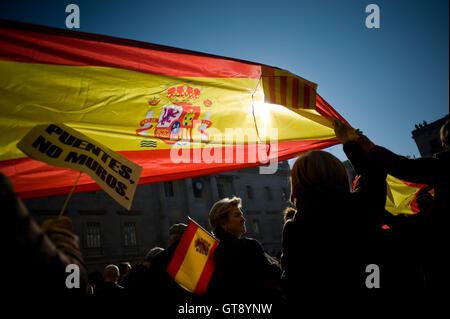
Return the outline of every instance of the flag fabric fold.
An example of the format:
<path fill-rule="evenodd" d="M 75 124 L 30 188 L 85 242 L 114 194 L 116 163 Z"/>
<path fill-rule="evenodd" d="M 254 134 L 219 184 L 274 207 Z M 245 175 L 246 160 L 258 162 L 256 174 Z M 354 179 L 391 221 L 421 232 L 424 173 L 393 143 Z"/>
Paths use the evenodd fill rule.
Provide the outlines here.
<path fill-rule="evenodd" d="M 417 201 L 421 193 L 423 194 L 428 193 L 430 197 L 434 195 L 434 190 L 427 191 L 430 187 L 425 184 L 418 184 L 404 181 L 400 179 L 394 177 L 388 174 L 386 179 L 387 185 L 387 196 L 386 203 L 385 207 L 387 211 L 394 215 L 404 214 L 405 215 L 410 215 L 419 213 L 420 211 L 419 205 Z"/>

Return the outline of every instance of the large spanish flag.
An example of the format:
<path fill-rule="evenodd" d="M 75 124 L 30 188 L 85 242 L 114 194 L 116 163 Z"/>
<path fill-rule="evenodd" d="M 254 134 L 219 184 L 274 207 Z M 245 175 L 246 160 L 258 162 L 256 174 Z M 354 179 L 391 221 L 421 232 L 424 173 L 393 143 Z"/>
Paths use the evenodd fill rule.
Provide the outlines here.
<path fill-rule="evenodd" d="M 37 124 L 62 123 L 81 132 L 143 167 L 139 184 L 157 182 L 216 173 L 223 171 L 263 165 L 269 162 L 289 159 L 306 150 L 323 148 L 337 144 L 330 118 L 341 118 L 337 112 L 316 93 L 317 85 L 287 71 L 256 63 L 135 41 L 9 21 L 0 20 L 0 170 L 12 179 L 17 194 L 24 198 L 68 193 L 79 174 L 75 171 L 51 166 L 28 157 L 17 148 L 18 141 Z M 76 192 L 98 190 L 99 186 L 87 174 L 79 180 Z"/>
<path fill-rule="evenodd" d="M 216 239 L 191 219 L 185 231 L 168 266 L 167 271 L 179 285 L 188 291 L 199 294 L 203 294 L 206 290 L 214 269 L 214 264 L 213 255 L 218 243 Z"/>

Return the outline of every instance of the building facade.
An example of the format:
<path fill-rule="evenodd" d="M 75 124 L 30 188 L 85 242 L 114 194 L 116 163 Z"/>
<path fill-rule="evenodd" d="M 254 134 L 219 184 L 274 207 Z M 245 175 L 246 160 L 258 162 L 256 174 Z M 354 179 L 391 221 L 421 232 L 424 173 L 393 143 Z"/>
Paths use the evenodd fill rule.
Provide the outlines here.
<path fill-rule="evenodd" d="M 289 177 L 290 171 L 288 161 L 279 163 L 277 173 L 270 175 L 260 175 L 258 167 L 160 183 L 141 185 L 137 188 L 131 210 L 127 211 L 102 191 L 73 194 L 66 208 L 65 215 L 72 219 L 74 232 L 79 238 L 83 255 L 89 271 L 102 271 L 106 264 L 128 261 L 133 264 L 140 262 L 147 252 L 155 246 L 166 247 L 169 227 L 178 222 L 188 223 L 188 215 L 209 231 L 208 213 L 211 207 L 219 199 L 235 195 L 242 198 L 244 216 L 246 220 L 247 232 L 246 236 L 257 239 L 269 254 L 278 255 L 281 250 L 281 235 L 283 223 L 283 211 L 288 205 L 290 190 Z M 67 195 L 42 198 L 24 199 L 24 201 L 34 218 L 41 224 L 45 219 L 57 217 Z"/>
<path fill-rule="evenodd" d="M 445 122 L 446 118 L 444 117 L 429 124 L 425 121 L 421 124 L 415 124 L 415 130 L 412 131 L 412 137 L 415 141 L 422 157 L 429 157 L 436 153 L 440 152 L 443 150 L 440 138 L 440 129 Z"/>

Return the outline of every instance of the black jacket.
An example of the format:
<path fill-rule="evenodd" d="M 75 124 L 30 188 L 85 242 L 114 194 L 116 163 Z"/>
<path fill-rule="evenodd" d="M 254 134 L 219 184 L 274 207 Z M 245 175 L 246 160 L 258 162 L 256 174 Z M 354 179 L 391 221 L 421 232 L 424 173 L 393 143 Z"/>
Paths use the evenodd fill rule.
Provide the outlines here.
<path fill-rule="evenodd" d="M 266 257 L 262 247 L 259 242 L 253 239 L 243 237 L 239 239 L 230 234 L 225 233 L 222 237 L 214 253 L 214 259 L 215 269 L 210 281 L 208 288 L 207 293 L 213 300 L 221 303 L 240 302 L 251 302 L 249 301 L 261 302 L 265 300 L 273 300 L 279 297 L 278 292 L 275 287 L 279 282 L 281 271 L 276 265 L 271 263 Z"/>
<path fill-rule="evenodd" d="M 294 219 L 286 222 L 283 231 L 283 251 L 281 261 L 283 272 L 283 283 L 289 299 L 296 300 L 299 292 L 304 291 L 322 291 L 366 288 L 365 281 L 367 276 L 366 267 L 371 264 L 380 264 L 380 249 L 377 244 L 386 197 L 385 171 L 375 163 L 356 142 L 347 142 L 344 146 L 344 150 L 360 177 L 357 190 L 353 192 L 312 191 L 297 207 L 298 211 Z"/>
<path fill-rule="evenodd" d="M 180 305 L 186 302 L 191 302 L 194 297 L 194 295 L 183 288 L 171 277 L 167 271 L 167 268 L 178 246 L 179 242 L 178 240 L 153 258 L 149 269 L 151 278 L 153 284 L 151 288 L 153 300 L 158 300 L 159 304 Z"/>
<path fill-rule="evenodd" d="M 87 271 L 77 242 L 72 243 L 75 255 L 69 256 L 45 235 L 21 200 L 13 193 L 11 185 L 5 176 L 0 173 L 0 204 L 2 212 L 2 222 L 4 226 L 1 232 L 2 256 L 4 263 L 8 268 L 4 270 L 4 278 L 3 282 L 8 289 L 7 298 L 15 299 L 19 296 L 24 299 L 36 298 L 44 300 L 61 296 L 66 297 L 86 295 L 87 291 Z M 74 263 L 79 266 L 80 274 L 80 288 L 67 289 L 66 283 L 69 273 L 65 271 L 67 266 Z"/>
<path fill-rule="evenodd" d="M 112 282 L 103 282 L 95 289 L 94 294 L 95 296 L 104 297 L 120 297 L 125 295 L 125 291 L 124 287 L 121 286 L 116 283 Z"/>
<path fill-rule="evenodd" d="M 447 277 L 446 273 L 450 266 L 446 257 L 448 250 L 449 234 L 448 230 L 450 210 L 450 152 L 446 151 L 436 154 L 432 157 L 412 159 L 397 155 L 382 147 L 374 146 L 369 154 L 384 167 L 389 174 L 400 179 L 410 182 L 430 185 L 434 188 L 435 194 L 430 213 L 426 215 L 417 215 L 406 218 L 391 218 L 390 220 L 394 230 L 398 230 L 403 236 L 405 241 L 417 251 L 425 275 L 426 287 L 436 288 L 446 286 L 444 282 Z M 408 223 L 400 222 L 407 218 Z M 408 234 L 411 238 L 407 238 Z"/>
<path fill-rule="evenodd" d="M 414 159 L 409 159 L 405 157 L 397 155 L 386 149 L 379 146 L 375 146 L 370 150 L 370 155 L 384 167 L 388 174 L 409 182 L 431 185 L 435 190 L 435 195 L 431 214 L 436 227 L 443 222 L 447 223 L 450 210 L 450 152 L 446 151 L 434 155 L 434 157 L 429 157 Z"/>

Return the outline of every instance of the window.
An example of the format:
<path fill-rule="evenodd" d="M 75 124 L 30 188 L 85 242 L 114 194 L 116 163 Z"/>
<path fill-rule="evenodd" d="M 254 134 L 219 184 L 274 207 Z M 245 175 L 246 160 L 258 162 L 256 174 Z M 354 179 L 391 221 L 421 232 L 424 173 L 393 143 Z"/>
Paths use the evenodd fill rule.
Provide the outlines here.
<path fill-rule="evenodd" d="M 194 197 L 199 198 L 201 199 L 204 186 L 202 181 L 198 179 L 194 179 L 192 180 L 192 184 L 194 195 Z"/>
<path fill-rule="evenodd" d="M 260 236 L 261 233 L 260 228 L 259 220 L 253 220 L 252 223 L 252 229 L 255 236 L 256 237 Z"/>
<path fill-rule="evenodd" d="M 98 222 L 89 222 L 87 223 L 86 224 L 86 248 L 100 248 L 102 247 L 101 238 L 101 232 L 100 223 Z"/>
<path fill-rule="evenodd" d="M 174 195 L 173 184 L 174 183 L 170 181 L 168 182 L 164 182 L 164 188 L 165 196 L 168 197 L 173 197 Z"/>
<path fill-rule="evenodd" d="M 222 183 L 218 183 L 217 185 L 218 189 L 219 198 L 224 198 L 226 197 L 225 193 L 224 186 Z"/>
<path fill-rule="evenodd" d="M 125 247 L 136 247 L 137 245 L 136 228 L 136 224 L 133 222 L 126 222 L 125 224 L 124 222 L 123 233 L 123 243 Z"/>
<path fill-rule="evenodd" d="M 281 230 L 280 223 L 275 219 L 271 219 L 270 222 L 270 226 L 272 237 L 272 239 L 279 239 L 281 238 L 281 234 L 282 228 Z"/>
<path fill-rule="evenodd" d="M 288 191 L 286 187 L 283 187 L 282 189 L 283 195 L 283 199 L 285 200 L 289 200 L 289 195 Z"/>
<path fill-rule="evenodd" d="M 254 197 L 253 190 L 251 186 L 246 186 L 247 198 L 249 199 L 253 199 Z"/>
<path fill-rule="evenodd" d="M 220 198 L 223 198 L 228 197 L 235 193 L 233 183 L 233 177 L 229 176 L 218 176 L 220 177 L 216 177 L 217 182 L 218 194 Z"/>
<path fill-rule="evenodd" d="M 272 200 L 273 198 L 271 190 L 267 185 L 265 188 L 264 186 L 265 198 L 268 200 Z"/>

